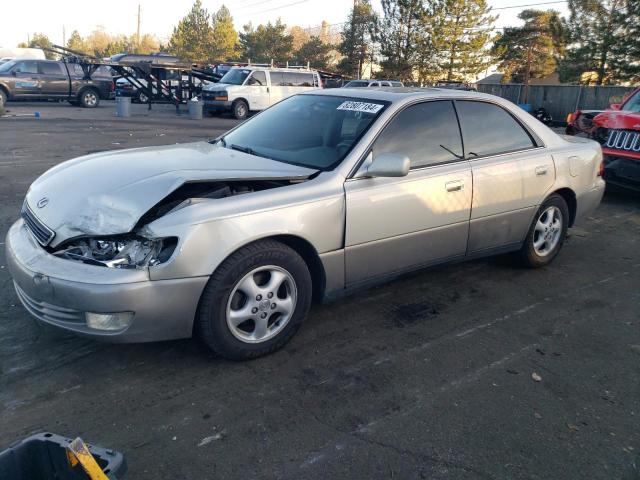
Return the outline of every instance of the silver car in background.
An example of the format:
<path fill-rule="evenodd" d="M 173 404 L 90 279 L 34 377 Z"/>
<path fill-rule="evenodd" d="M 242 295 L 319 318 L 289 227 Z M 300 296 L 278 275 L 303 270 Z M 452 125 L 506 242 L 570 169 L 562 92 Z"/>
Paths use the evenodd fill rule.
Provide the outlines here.
<path fill-rule="evenodd" d="M 228 358 L 243 359 L 267 354 L 281 347 L 297 330 L 313 302 L 427 266 L 511 251 L 522 264 L 533 267 L 548 265 L 561 250 L 567 229 L 599 205 L 605 187 L 601 175 L 602 153 L 596 141 L 560 136 L 508 101 L 484 94 L 438 89 L 388 88 L 315 91 L 287 98 L 213 141 L 92 154 L 60 164 L 36 179 L 27 193 L 20 219 L 11 227 L 6 240 L 8 263 L 18 296 L 26 309 L 40 321 L 93 338 L 119 342 L 143 342 L 188 337 L 196 332 L 211 349 Z"/>

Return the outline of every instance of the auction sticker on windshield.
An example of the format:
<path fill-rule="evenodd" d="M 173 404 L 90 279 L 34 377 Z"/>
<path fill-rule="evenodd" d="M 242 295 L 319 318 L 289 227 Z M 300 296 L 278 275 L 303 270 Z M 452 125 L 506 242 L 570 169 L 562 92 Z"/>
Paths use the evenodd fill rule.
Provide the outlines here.
<path fill-rule="evenodd" d="M 371 103 L 354 101 L 345 101 L 336 109 L 340 110 L 353 111 L 368 113 L 376 113 L 382 109 L 385 105 L 375 103 Z"/>

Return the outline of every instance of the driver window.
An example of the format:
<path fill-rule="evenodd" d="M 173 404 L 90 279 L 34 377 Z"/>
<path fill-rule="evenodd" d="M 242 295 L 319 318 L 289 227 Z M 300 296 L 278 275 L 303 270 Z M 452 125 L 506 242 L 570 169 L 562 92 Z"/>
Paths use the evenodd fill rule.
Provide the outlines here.
<path fill-rule="evenodd" d="M 247 85 L 260 86 L 265 86 L 267 85 L 265 72 L 263 71 L 254 71 L 251 76 L 247 81 Z"/>
<path fill-rule="evenodd" d="M 17 73 L 36 74 L 38 73 L 37 67 L 37 63 L 34 61 L 22 61 L 15 66 L 13 71 Z"/>
<path fill-rule="evenodd" d="M 437 164 L 455 161 L 462 159 L 463 153 L 461 136 L 454 107 L 451 101 L 432 101 L 409 106 L 395 117 L 385 128 L 375 142 L 373 148 L 374 158 L 381 153 L 395 153 L 407 155 L 410 160 L 412 169 Z"/>

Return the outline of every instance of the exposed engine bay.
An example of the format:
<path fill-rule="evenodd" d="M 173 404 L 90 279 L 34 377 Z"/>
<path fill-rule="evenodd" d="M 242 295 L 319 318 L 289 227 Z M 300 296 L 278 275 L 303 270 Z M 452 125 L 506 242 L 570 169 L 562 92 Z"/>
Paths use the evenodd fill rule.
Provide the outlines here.
<path fill-rule="evenodd" d="M 85 263 L 113 268 L 142 268 L 161 264 L 169 260 L 177 245 L 178 239 L 174 237 L 155 239 L 146 238 L 136 233 L 147 224 L 163 216 L 194 204 L 206 201 L 225 198 L 292 184 L 294 180 L 254 180 L 244 181 L 189 182 L 184 184 L 166 197 L 142 216 L 131 233 L 106 237 L 78 237 L 62 244 L 59 249 L 52 252 L 54 255 Z"/>

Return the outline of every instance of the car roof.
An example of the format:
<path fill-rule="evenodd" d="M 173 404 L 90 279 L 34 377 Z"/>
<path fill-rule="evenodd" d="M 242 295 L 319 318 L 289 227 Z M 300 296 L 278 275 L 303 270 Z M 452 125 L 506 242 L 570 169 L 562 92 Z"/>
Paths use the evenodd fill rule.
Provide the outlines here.
<path fill-rule="evenodd" d="M 495 99 L 495 96 L 480 93 L 472 91 L 468 91 L 438 88 L 398 87 L 375 87 L 366 89 L 345 87 L 337 89 L 331 89 L 315 90 L 303 93 L 301 94 L 324 95 L 335 96 L 387 101 L 394 103 L 399 103 L 414 99 L 449 98 L 472 98 Z"/>

